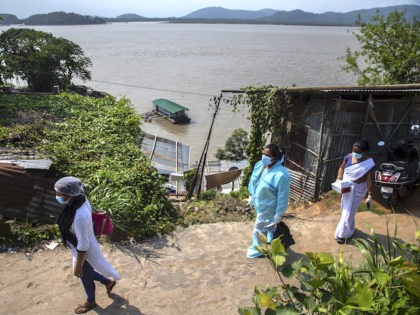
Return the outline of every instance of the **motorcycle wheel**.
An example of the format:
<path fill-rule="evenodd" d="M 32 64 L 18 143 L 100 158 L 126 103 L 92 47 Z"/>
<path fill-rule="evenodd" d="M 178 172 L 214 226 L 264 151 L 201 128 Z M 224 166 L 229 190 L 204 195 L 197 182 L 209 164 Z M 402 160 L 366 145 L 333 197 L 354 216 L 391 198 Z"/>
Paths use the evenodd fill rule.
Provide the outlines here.
<path fill-rule="evenodd" d="M 387 199 L 387 202 L 389 206 L 393 209 L 398 203 L 399 199 L 399 195 L 397 191 L 395 189 L 394 192 L 393 192 L 391 197 Z"/>

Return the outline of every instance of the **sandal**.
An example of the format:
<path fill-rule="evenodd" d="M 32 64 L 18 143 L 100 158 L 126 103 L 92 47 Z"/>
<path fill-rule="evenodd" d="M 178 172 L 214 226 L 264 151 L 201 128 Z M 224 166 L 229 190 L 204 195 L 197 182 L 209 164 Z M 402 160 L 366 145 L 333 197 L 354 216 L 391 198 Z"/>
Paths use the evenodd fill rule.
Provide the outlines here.
<path fill-rule="evenodd" d="M 106 291 L 108 295 L 112 292 L 112 290 L 116 284 L 116 280 L 113 280 L 109 282 L 106 286 Z"/>
<path fill-rule="evenodd" d="M 95 307 L 97 306 L 96 302 L 86 302 L 83 304 L 79 304 L 74 310 L 74 311 L 76 314 L 80 314 L 85 313 L 89 311 Z"/>

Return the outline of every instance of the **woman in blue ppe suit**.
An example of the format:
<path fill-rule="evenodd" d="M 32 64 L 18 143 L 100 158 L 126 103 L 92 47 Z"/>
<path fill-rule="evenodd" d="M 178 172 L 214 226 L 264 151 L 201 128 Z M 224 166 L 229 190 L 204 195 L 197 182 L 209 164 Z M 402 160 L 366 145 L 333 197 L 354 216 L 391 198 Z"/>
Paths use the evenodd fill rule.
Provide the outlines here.
<path fill-rule="evenodd" d="M 247 249 L 247 258 L 255 258 L 263 255 L 254 247 L 262 245 L 257 234 L 262 233 L 267 236 L 267 243 L 271 243 L 276 229 L 276 225 L 281 221 L 281 218 L 287 209 L 288 205 L 290 186 L 290 174 L 287 168 L 283 166 L 285 158 L 283 150 L 274 144 L 270 144 L 264 147 L 262 159 L 255 164 L 248 187 L 250 195 L 250 203 L 253 204 L 256 211 L 256 220 L 254 225 L 252 245 Z"/>

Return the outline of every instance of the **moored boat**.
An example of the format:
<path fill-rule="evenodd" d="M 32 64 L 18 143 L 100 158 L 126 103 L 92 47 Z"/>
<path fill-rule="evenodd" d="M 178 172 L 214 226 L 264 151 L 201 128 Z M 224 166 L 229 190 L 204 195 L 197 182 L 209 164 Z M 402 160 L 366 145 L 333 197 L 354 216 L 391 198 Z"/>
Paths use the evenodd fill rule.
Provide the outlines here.
<path fill-rule="evenodd" d="M 157 99 L 152 102 L 154 106 L 153 111 L 163 117 L 167 119 L 176 124 L 179 123 L 189 123 L 190 119 L 185 111 L 189 110 L 188 108 L 166 99 Z"/>

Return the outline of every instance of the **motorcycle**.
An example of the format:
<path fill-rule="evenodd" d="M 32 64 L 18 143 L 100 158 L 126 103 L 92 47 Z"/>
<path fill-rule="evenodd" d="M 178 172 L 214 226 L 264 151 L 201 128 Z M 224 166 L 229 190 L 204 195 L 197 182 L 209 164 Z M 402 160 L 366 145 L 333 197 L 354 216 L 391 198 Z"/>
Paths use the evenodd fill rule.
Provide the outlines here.
<path fill-rule="evenodd" d="M 380 187 L 381 194 L 391 208 L 396 206 L 400 198 L 404 198 L 408 196 L 413 188 L 420 184 L 420 127 L 419 122 L 411 126 L 408 136 L 403 137 L 391 145 L 387 146 L 389 162 L 382 163 L 375 173 L 375 182 L 376 186 Z M 384 141 L 380 141 L 377 145 L 382 146 L 386 145 Z"/>

